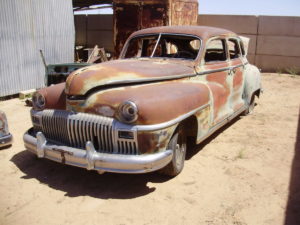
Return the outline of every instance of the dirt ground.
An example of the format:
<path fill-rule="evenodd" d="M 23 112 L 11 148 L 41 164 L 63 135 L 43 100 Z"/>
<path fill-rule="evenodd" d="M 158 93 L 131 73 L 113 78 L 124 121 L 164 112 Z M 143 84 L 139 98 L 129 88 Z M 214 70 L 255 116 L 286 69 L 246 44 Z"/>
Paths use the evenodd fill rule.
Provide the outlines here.
<path fill-rule="evenodd" d="M 0 109 L 7 113 L 11 133 L 14 135 L 14 142 L 12 147 L 0 150 L 0 224 L 31 224 L 114 224 L 118 225 L 137 224 L 204 224 L 211 225 L 234 224 L 238 225 L 251 224 L 255 225 L 300 224 L 300 143 L 299 113 L 300 101 L 300 76 L 273 74 L 263 74 L 262 78 L 264 93 L 259 100 L 253 114 L 237 119 L 189 152 L 183 172 L 177 177 L 169 179 L 156 173 L 140 175 L 132 175 L 107 173 L 100 175 L 96 172 L 59 164 L 45 159 L 38 159 L 24 149 L 22 135 L 31 125 L 29 114 L 30 108 L 24 106 L 24 102 L 17 99 L 0 102 Z"/>

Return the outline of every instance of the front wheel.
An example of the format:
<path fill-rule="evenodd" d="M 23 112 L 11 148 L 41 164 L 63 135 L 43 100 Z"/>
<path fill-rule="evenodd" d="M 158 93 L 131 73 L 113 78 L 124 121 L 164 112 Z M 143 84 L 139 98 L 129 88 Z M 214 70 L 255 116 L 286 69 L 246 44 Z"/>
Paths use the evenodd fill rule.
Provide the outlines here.
<path fill-rule="evenodd" d="M 173 150 L 173 154 L 172 161 L 165 167 L 159 171 L 163 174 L 174 177 L 175 176 L 179 174 L 182 170 L 184 166 L 184 164 L 186 153 L 186 145 L 187 147 L 186 141 L 186 137 L 183 129 L 179 128 L 177 132 L 175 132 L 168 145 L 168 149 L 172 149 Z"/>

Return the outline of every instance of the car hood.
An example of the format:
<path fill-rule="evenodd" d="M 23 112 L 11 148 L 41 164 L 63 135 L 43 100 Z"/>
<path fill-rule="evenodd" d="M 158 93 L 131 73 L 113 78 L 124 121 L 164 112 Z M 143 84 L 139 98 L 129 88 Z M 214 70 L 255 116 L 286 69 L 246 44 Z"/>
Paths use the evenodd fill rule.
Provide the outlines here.
<path fill-rule="evenodd" d="M 113 85 L 138 83 L 176 79 L 195 74 L 193 67 L 185 64 L 178 60 L 150 59 L 128 59 L 126 60 L 116 60 L 85 67 L 73 72 L 68 78 L 66 82 L 66 94 L 71 95 L 85 95 L 90 90 L 94 88 L 103 86 L 108 87 Z"/>

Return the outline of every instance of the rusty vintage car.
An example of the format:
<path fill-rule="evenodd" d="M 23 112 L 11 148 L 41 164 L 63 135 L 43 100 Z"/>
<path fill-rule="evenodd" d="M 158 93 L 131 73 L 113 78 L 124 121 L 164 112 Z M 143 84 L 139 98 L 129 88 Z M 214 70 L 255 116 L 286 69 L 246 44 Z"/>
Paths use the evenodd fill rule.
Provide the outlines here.
<path fill-rule="evenodd" d="M 8 126 L 8 122 L 6 116 L 4 112 L 0 110 L 0 148 L 7 147 L 11 145 L 12 143 L 12 136 L 10 132 L 9 131 Z"/>
<path fill-rule="evenodd" d="M 42 159 L 44 157 L 58 162 L 101 172 L 134 173 L 144 173 L 158 170 L 170 176 L 175 176 L 182 171 L 187 149 L 187 138 L 194 137 L 195 142 L 199 143 L 225 124 L 242 113 L 246 114 L 253 110 L 256 95 L 258 98 L 261 92 L 260 73 L 256 67 L 248 63 L 243 43 L 235 33 L 224 29 L 196 26 L 168 26 L 145 29 L 135 32 L 128 39 L 118 60 L 97 64 L 77 70 L 70 75 L 65 83 L 39 90 L 33 97 L 34 106 L 31 112 L 33 127 L 24 134 L 25 147 Z"/>

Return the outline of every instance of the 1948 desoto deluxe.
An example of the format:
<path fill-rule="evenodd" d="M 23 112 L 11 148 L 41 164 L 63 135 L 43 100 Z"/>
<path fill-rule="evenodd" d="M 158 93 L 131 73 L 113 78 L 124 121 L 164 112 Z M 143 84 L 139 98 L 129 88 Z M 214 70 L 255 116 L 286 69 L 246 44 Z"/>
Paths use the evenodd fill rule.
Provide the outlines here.
<path fill-rule="evenodd" d="M 185 159 L 187 138 L 192 137 L 199 143 L 229 121 L 242 113 L 248 114 L 253 108 L 255 97 L 261 94 L 260 72 L 256 67 L 248 63 L 243 43 L 235 33 L 227 30 L 209 27 L 193 26 L 172 26 L 145 29 L 133 33 L 128 39 L 118 60 L 111 61 L 82 68 L 72 73 L 64 83 L 39 90 L 33 97 L 34 106 L 31 112 L 33 127 L 23 135 L 26 148 L 41 158 L 46 158 L 63 163 L 100 172 L 143 173 L 157 170 L 174 177 L 182 171 Z"/>

